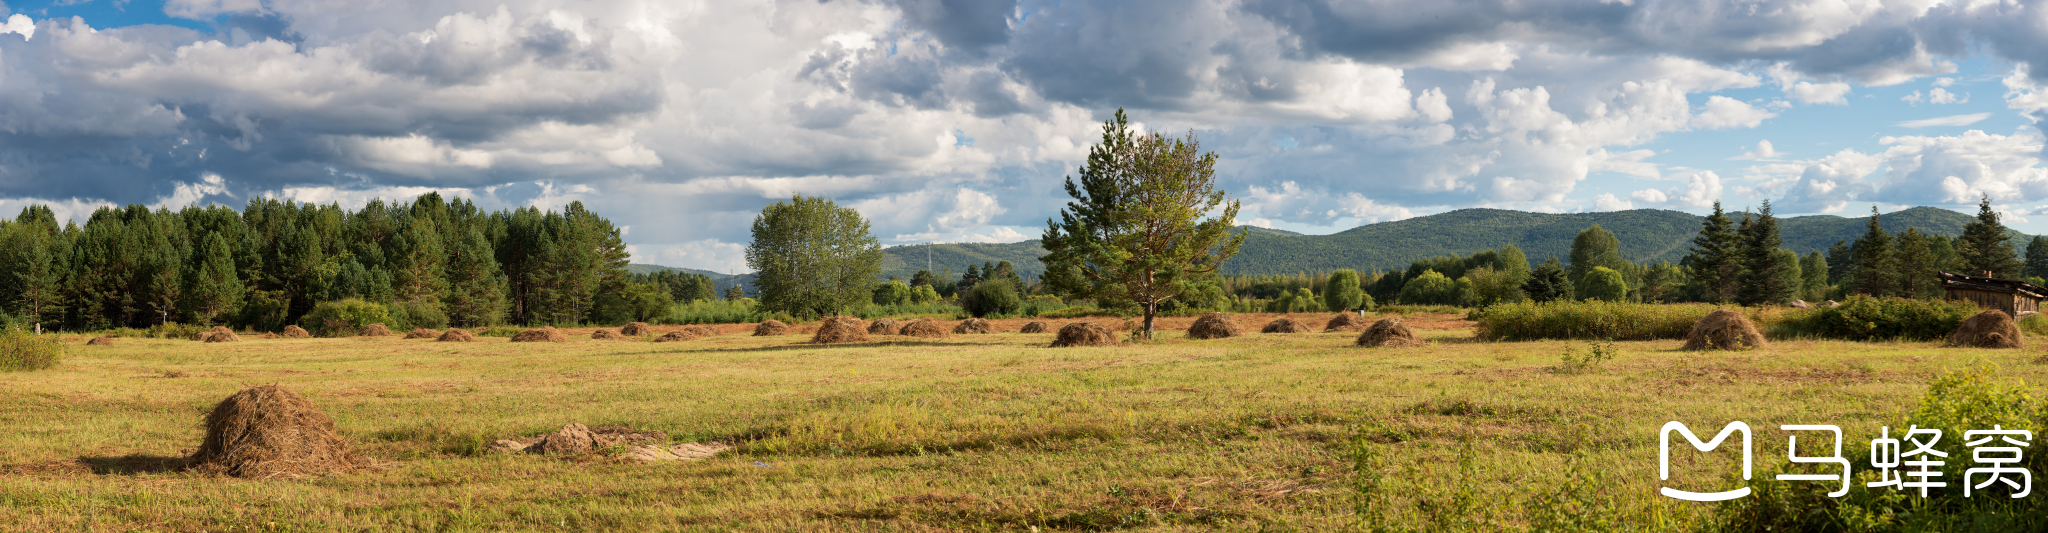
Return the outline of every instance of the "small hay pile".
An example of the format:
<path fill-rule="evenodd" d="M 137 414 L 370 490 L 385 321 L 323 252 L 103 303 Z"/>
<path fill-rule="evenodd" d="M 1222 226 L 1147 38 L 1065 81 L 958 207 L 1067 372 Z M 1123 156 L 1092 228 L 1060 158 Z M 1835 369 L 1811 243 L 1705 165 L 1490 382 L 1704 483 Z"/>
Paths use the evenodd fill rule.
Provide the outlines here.
<path fill-rule="evenodd" d="M 1201 316 L 1190 327 L 1187 334 L 1188 338 L 1202 340 L 1208 339 L 1225 338 L 1241 335 L 1242 329 L 1237 322 L 1228 315 L 1220 312 L 1211 312 Z"/>
<path fill-rule="evenodd" d="M 1046 322 L 1040 321 L 1034 321 L 1024 325 L 1019 329 L 1020 333 L 1043 333 L 1049 331 L 1049 326 Z"/>
<path fill-rule="evenodd" d="M 609 451 L 622 448 L 617 457 L 621 459 L 648 462 L 699 460 L 712 457 L 732 446 L 721 443 L 686 443 L 667 445 L 668 436 L 658 431 L 639 432 L 623 427 L 604 427 L 590 428 L 580 424 L 570 424 L 553 433 L 516 440 L 502 439 L 490 446 L 491 450 L 508 453 L 522 453 L 576 455 Z"/>
<path fill-rule="evenodd" d="M 1712 350 L 1741 350 L 1751 348 L 1762 347 L 1767 345 L 1764 335 L 1740 312 L 1727 309 L 1718 309 L 1697 321 L 1686 337 L 1686 341 L 1682 348 L 1689 351 Z"/>
<path fill-rule="evenodd" d="M 598 329 L 592 332 L 591 338 L 594 340 L 616 340 L 622 338 L 622 335 L 612 330 L 606 329 Z"/>
<path fill-rule="evenodd" d="M 438 342 L 475 342 L 476 338 L 471 332 L 458 328 L 450 328 L 441 334 L 437 339 Z"/>
<path fill-rule="evenodd" d="M 88 340 L 85 344 L 89 346 L 109 346 L 113 345 L 113 338 L 106 336 L 99 336 Z"/>
<path fill-rule="evenodd" d="M 990 334 L 994 333 L 992 325 L 989 321 L 979 318 L 970 318 L 959 323 L 953 330 L 953 334 Z"/>
<path fill-rule="evenodd" d="M 227 342 L 240 342 L 241 338 L 231 329 L 221 326 L 216 326 L 208 331 L 199 335 L 199 340 L 206 343 Z"/>
<path fill-rule="evenodd" d="M 1291 318 L 1283 317 L 1274 320 L 1263 326 L 1261 333 L 1306 333 L 1314 331 L 1309 325 Z"/>
<path fill-rule="evenodd" d="M 373 323 L 364 327 L 359 331 L 358 336 L 365 337 L 374 337 L 391 336 L 396 335 L 387 326 L 381 323 Z"/>
<path fill-rule="evenodd" d="M 512 337 L 510 342 L 567 342 L 566 336 L 558 330 L 552 327 L 543 327 L 524 330 Z"/>
<path fill-rule="evenodd" d="M 656 338 L 652 342 L 674 342 L 694 340 L 698 337 L 690 333 L 688 329 L 683 331 L 672 331 Z"/>
<path fill-rule="evenodd" d="M 409 332 L 403 337 L 406 339 L 433 339 L 441 336 L 441 332 L 423 328 L 415 328 Z"/>
<path fill-rule="evenodd" d="M 783 335 L 787 333 L 789 329 L 788 325 L 780 321 L 772 319 L 768 319 L 760 323 L 755 329 L 754 336 L 768 336 Z"/>
<path fill-rule="evenodd" d="M 857 342 L 865 342 L 869 340 L 864 323 L 858 318 L 850 316 L 833 316 L 825 319 L 819 326 L 811 341 L 817 344 Z"/>
<path fill-rule="evenodd" d="M 632 322 L 621 327 L 618 333 L 628 336 L 644 336 L 651 333 L 651 328 L 647 323 L 641 322 Z"/>
<path fill-rule="evenodd" d="M 1420 346 L 1425 344 L 1415 336 L 1413 330 L 1404 325 L 1400 318 L 1388 317 L 1375 322 L 1362 333 L 1356 340 L 1356 345 L 1370 347 L 1397 347 Z"/>
<path fill-rule="evenodd" d="M 302 339 L 311 337 L 310 333 L 306 330 L 296 325 L 286 325 L 282 331 L 282 336 L 286 338 Z"/>
<path fill-rule="evenodd" d="M 900 335 L 917 337 L 942 339 L 948 337 L 948 331 L 936 321 L 928 318 L 923 318 L 905 324 L 900 331 Z"/>
<path fill-rule="evenodd" d="M 2012 317 L 2001 310 L 1993 309 L 1985 309 L 1963 321 L 1948 339 L 1948 346 L 1987 348 L 2023 348 L 2023 335 Z"/>
<path fill-rule="evenodd" d="M 873 335 L 897 335 L 901 329 L 902 325 L 897 320 L 889 318 L 880 318 L 871 322 L 868 326 L 867 333 Z"/>
<path fill-rule="evenodd" d="M 1346 331 L 1363 331 L 1369 326 L 1364 318 L 1356 314 L 1348 313 L 1339 313 L 1331 318 L 1327 323 L 1324 332 Z"/>
<path fill-rule="evenodd" d="M 708 337 L 720 335 L 720 333 L 717 329 L 707 326 L 699 325 L 687 326 L 683 331 L 691 335 L 702 337 Z"/>
<path fill-rule="evenodd" d="M 336 433 L 333 421 L 313 407 L 303 396 L 274 384 L 250 387 L 230 396 L 217 405 L 205 418 L 206 437 L 200 447 L 189 459 L 189 464 L 200 472 L 247 478 L 297 477 L 353 471 L 369 466 L 368 462 L 352 453 L 347 442 Z"/>
<path fill-rule="evenodd" d="M 1074 322 L 1061 327 L 1051 347 L 1100 346 L 1116 346 L 1120 344 L 1115 335 L 1108 329 L 1090 322 Z"/>

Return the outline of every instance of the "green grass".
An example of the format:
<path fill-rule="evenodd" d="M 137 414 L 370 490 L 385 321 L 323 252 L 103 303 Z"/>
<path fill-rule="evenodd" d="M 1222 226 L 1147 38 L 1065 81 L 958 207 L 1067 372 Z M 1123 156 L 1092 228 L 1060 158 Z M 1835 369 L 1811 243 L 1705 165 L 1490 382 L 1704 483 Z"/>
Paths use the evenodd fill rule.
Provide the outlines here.
<path fill-rule="evenodd" d="M 1792 340 L 1748 353 L 1677 352 L 1677 341 L 1622 341 L 1600 347 L 1604 359 L 1588 365 L 1586 341 L 1481 342 L 1468 330 L 1422 330 L 1431 345 L 1411 350 L 1352 347 L 1353 333 L 1264 335 L 1196 342 L 1166 331 L 1161 342 L 1115 348 L 1048 349 L 1048 334 L 1004 334 L 824 347 L 801 344 L 808 336 L 753 337 L 734 334 L 681 343 L 574 340 L 568 343 L 441 343 L 380 338 L 269 340 L 216 344 L 125 337 L 112 347 L 76 347 L 60 367 L 0 375 L 0 530 L 231 530 L 632 530 L 839 531 L 1030 530 L 1345 530 L 1370 525 L 1414 531 L 1510 531 L 1578 525 L 1598 530 L 1708 531 L 1717 507 L 1656 496 L 1657 429 L 1668 420 L 1684 421 L 1700 432 L 1735 419 L 1755 427 L 1757 473 L 1784 463 L 1782 424 L 1838 424 L 1856 447 L 1912 409 L 1933 376 L 1990 362 L 2031 383 L 2048 383 L 2048 368 L 2023 351 L 1937 348 L 1935 344 Z M 246 385 L 276 382 L 305 394 L 384 470 L 295 481 L 210 478 L 156 467 L 201 442 L 200 420 L 211 405 Z M 494 439 L 538 434 L 572 422 L 665 431 L 678 441 L 713 440 L 737 444 L 734 451 L 699 463 L 641 464 L 599 459 L 495 455 L 482 450 Z M 1721 485 L 1732 462 L 1718 454 L 1674 454 L 1674 483 Z"/>

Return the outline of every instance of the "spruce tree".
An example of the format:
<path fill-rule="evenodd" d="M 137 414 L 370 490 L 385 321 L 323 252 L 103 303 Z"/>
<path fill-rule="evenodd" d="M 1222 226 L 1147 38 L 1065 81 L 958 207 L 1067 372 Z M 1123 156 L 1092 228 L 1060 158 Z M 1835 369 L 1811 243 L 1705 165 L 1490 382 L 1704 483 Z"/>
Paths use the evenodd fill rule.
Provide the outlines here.
<path fill-rule="evenodd" d="M 1830 265 L 1827 259 L 1818 250 L 1806 256 L 1801 263 L 1802 287 L 1800 299 L 1817 301 L 1823 299 L 1828 290 L 1830 273 Z"/>
<path fill-rule="evenodd" d="M 1846 241 L 1838 241 L 1827 250 L 1825 260 L 1829 268 L 1826 279 L 1828 284 L 1844 283 L 1855 266 L 1855 254 Z"/>
<path fill-rule="evenodd" d="M 506 290 L 507 280 L 495 258 L 492 246 L 480 229 L 471 227 L 447 248 L 445 275 L 449 289 L 441 303 L 452 324 L 473 327 L 497 324 L 506 313 Z"/>
<path fill-rule="evenodd" d="M 1896 264 L 1893 254 L 1891 238 L 1881 227 L 1878 209 L 1874 205 L 1866 234 L 1858 239 L 1853 247 L 1855 263 L 1853 279 L 1849 289 L 1853 292 L 1873 296 L 1887 296 L 1895 293 L 1897 286 Z"/>
<path fill-rule="evenodd" d="M 1739 264 L 1735 259 L 1739 241 L 1737 233 L 1717 200 L 1712 213 L 1704 222 L 1701 232 L 1694 238 L 1691 252 L 1680 263 L 1691 269 L 1690 290 L 1700 300 L 1712 302 L 1724 302 L 1732 299 Z"/>
<path fill-rule="evenodd" d="M 1909 228 L 1895 236 L 1893 243 L 1895 263 L 1898 271 L 1898 296 L 1913 298 L 1931 298 L 1939 295 L 1939 283 L 1935 273 L 1937 268 L 1931 242 L 1946 240 L 1938 236 L 1923 235 L 1914 228 Z"/>
<path fill-rule="evenodd" d="M 1533 270 L 1529 279 L 1522 287 L 1524 293 L 1531 300 L 1537 303 L 1561 300 L 1571 300 L 1573 290 L 1565 270 L 1557 258 L 1552 257 L 1540 266 Z M 1393 273 L 1387 277 L 1398 279 Z"/>
<path fill-rule="evenodd" d="M 2036 236 L 2031 239 L 2026 248 L 2023 273 L 2025 277 L 2036 278 L 2048 278 L 2048 239 L 2041 236 Z"/>
<path fill-rule="evenodd" d="M 231 250 L 223 237 L 218 232 L 208 234 L 201 247 L 199 262 L 188 283 L 188 309 L 197 324 L 213 324 L 236 311 L 243 297 L 243 285 L 238 277 Z"/>
<path fill-rule="evenodd" d="M 1980 203 L 1980 211 L 1973 221 L 1966 225 L 1956 244 L 1956 250 L 1964 274 L 1981 276 L 1988 272 L 1992 278 L 2013 278 L 2019 275 L 2023 266 L 2010 243 L 2010 236 L 2007 229 L 2000 221 L 1999 214 L 1992 210 L 1986 194 Z"/>
<path fill-rule="evenodd" d="M 1744 305 L 1753 306 L 1787 301 L 1798 284 L 1787 277 L 1787 272 L 1782 260 L 1777 254 L 1782 242 L 1769 200 L 1764 200 L 1756 218 L 1746 216 L 1739 232 L 1740 240 L 1739 255 L 1743 272 L 1738 277 L 1740 284 L 1737 291 L 1738 301 Z M 1792 258 L 1796 267 L 1796 254 Z"/>
<path fill-rule="evenodd" d="M 421 303 L 439 309 L 448 287 L 445 269 L 446 254 L 441 235 L 425 217 L 409 218 L 405 228 L 392 238 L 393 251 L 389 258 L 393 274 L 392 292 L 397 301 Z"/>

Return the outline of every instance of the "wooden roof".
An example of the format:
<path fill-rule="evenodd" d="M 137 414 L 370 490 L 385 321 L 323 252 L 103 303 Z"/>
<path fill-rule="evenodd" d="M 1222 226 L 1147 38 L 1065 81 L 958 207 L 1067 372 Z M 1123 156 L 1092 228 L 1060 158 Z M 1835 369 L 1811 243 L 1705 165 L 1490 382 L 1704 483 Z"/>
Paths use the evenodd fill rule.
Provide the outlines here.
<path fill-rule="evenodd" d="M 2048 288 L 2043 287 L 2016 280 L 2007 280 L 1987 277 L 1973 276 L 1948 272 L 1937 272 L 1937 276 L 1941 279 L 1943 288 L 1954 290 L 1972 290 L 2022 295 L 2037 300 L 2048 298 Z"/>

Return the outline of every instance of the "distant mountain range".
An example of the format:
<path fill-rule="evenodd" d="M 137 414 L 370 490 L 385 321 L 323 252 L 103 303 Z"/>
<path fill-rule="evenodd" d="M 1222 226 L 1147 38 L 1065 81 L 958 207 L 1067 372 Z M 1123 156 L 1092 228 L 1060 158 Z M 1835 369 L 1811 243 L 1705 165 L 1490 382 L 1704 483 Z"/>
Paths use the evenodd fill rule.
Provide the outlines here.
<path fill-rule="evenodd" d="M 1238 229 L 1250 234 L 1239 254 L 1226 261 L 1222 270 L 1228 274 L 1287 274 L 1348 268 L 1366 271 L 1404 269 L 1415 260 L 1444 255 L 1462 256 L 1511 244 L 1520 247 L 1534 264 L 1551 257 L 1567 259 L 1572 241 L 1581 230 L 1596 224 L 1618 235 L 1623 256 L 1634 262 L 1679 261 L 1687 252 L 1705 217 L 1676 211 L 1648 209 L 1597 213 L 1548 214 L 1495 209 L 1464 209 L 1429 216 L 1366 225 L 1330 235 L 1307 235 L 1281 230 L 1244 226 Z M 1037 239 L 996 245 L 970 243 L 897 246 L 884 249 L 883 274 L 906 279 L 929 264 L 933 270 L 949 269 L 955 278 L 969 266 L 1008 260 L 1028 279 L 1042 275 L 1044 268 L 1037 258 L 1045 253 Z M 1815 215 L 1779 219 L 1785 247 L 1799 253 L 1823 251 L 1838 241 L 1853 241 L 1865 232 L 1868 218 Z M 1942 208 L 1919 207 L 1880 215 L 1880 224 L 1892 234 L 1914 227 L 1923 233 L 1954 237 L 1974 217 Z M 678 269 L 711 275 L 723 290 L 734 276 L 686 269 Z M 2013 232 L 2013 244 L 2022 251 L 2030 236 Z M 632 269 L 668 268 L 633 264 Z M 1728 215 L 1739 223 L 1742 213 Z"/>

